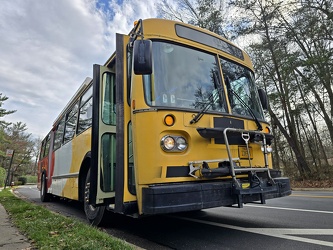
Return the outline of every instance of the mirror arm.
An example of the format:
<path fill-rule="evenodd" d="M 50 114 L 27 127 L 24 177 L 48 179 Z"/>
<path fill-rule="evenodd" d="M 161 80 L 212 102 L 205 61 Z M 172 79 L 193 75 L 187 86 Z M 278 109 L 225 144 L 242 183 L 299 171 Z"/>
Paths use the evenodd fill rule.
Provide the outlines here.
<path fill-rule="evenodd" d="M 141 38 L 142 41 L 144 38 L 143 34 L 143 30 L 142 19 L 139 19 L 137 23 L 130 33 L 129 36 L 130 34 L 129 45 L 128 43 L 129 48 L 133 48 L 134 41 L 137 40 L 138 36 L 142 37 Z"/>

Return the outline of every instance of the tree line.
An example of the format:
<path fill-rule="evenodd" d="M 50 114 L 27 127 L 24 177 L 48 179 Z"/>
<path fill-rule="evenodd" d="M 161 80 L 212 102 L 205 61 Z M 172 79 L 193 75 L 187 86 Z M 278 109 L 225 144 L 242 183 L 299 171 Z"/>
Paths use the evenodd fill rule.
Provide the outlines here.
<path fill-rule="evenodd" d="M 0 94 L 0 165 L 0 186 L 4 186 L 6 179 L 9 186 L 11 182 L 22 180 L 20 181 L 24 182 L 24 180 L 19 178 L 28 175 L 36 176 L 37 174 L 36 160 L 37 160 L 40 142 L 40 139 L 36 139 L 32 138 L 31 134 L 27 133 L 27 128 L 26 124 L 21 122 L 12 123 L 4 121 L 4 117 L 17 111 L 13 110 L 6 110 L 3 106 L 4 102 L 9 99 L 1 93 Z M 6 155 L 7 150 L 12 150 L 13 154 L 13 159 Z"/>
<path fill-rule="evenodd" d="M 244 48 L 252 59 L 255 69 L 257 85 L 265 89 L 268 94 L 270 104 L 267 116 L 271 123 L 274 136 L 274 143 L 273 164 L 275 168 L 283 170 L 286 175 L 299 179 L 312 179 L 319 180 L 332 178 L 333 140 L 333 91 L 332 87 L 333 79 L 333 2 L 329 0 L 247 0 L 231 0 L 227 1 L 217 0 L 178 0 L 174 6 L 169 1 L 165 0 L 159 10 L 162 16 L 196 25 L 219 34 L 232 41 L 246 41 Z"/>

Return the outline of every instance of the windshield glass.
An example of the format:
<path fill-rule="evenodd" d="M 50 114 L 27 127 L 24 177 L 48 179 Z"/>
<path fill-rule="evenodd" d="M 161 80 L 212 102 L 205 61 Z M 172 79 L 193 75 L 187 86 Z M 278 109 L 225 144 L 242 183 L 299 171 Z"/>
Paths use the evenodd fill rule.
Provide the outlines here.
<path fill-rule="evenodd" d="M 247 116 L 251 116 L 249 109 L 250 108 L 255 116 L 259 119 L 264 119 L 264 117 L 258 93 L 257 89 L 255 85 L 253 73 L 248 69 L 244 67 L 221 58 L 220 60 L 222 68 L 223 73 L 223 77 L 228 90 L 228 94 L 229 100 L 233 114 L 243 115 Z"/>
<path fill-rule="evenodd" d="M 153 74 L 144 76 L 145 97 L 147 104 L 151 106 L 174 107 L 200 110 L 204 108 L 208 111 L 213 111 L 226 112 L 226 106 L 224 96 L 219 78 L 217 61 L 215 56 L 196 50 L 169 43 L 153 41 Z"/>

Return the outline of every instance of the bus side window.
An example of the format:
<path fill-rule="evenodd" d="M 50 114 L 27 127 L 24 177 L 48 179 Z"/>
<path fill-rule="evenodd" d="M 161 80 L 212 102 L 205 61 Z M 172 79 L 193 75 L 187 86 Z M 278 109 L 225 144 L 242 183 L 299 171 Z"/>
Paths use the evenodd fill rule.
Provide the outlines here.
<path fill-rule="evenodd" d="M 110 192 L 115 190 L 115 179 L 116 157 L 116 134 L 112 133 L 104 133 L 101 138 L 101 152 L 102 156 L 101 169 L 101 189 L 105 192 Z M 103 122 L 108 125 L 116 125 L 116 117 L 115 84 L 115 74 L 104 72 L 102 78 L 103 76 L 102 94 L 103 92 L 101 103 L 102 104 L 101 117 Z"/>
<path fill-rule="evenodd" d="M 103 90 L 102 111 L 102 119 L 105 124 L 112 125 L 116 125 L 116 101 L 115 94 L 116 90 L 115 89 L 115 74 L 105 73 L 103 75 L 103 86 L 104 92 Z"/>
<path fill-rule="evenodd" d="M 49 152 L 50 142 L 50 133 L 47 138 L 47 139 L 44 152 L 44 157 L 48 156 Z"/>
<path fill-rule="evenodd" d="M 83 96 L 82 96 L 80 104 L 78 124 L 77 127 L 77 134 L 78 134 L 84 131 L 90 127 L 91 127 L 92 121 L 92 107 L 93 103 L 92 96 L 92 88 L 91 86 Z"/>
<path fill-rule="evenodd" d="M 76 125 L 78 110 L 78 104 L 75 104 L 75 105 L 72 110 L 68 113 L 67 113 L 66 117 L 66 121 L 64 139 L 64 143 L 65 143 L 69 141 L 74 137 Z"/>
<path fill-rule="evenodd" d="M 65 121 L 65 117 L 63 117 L 57 126 L 54 142 L 54 150 L 58 149 L 61 146 L 63 138 L 64 129 Z"/>
<path fill-rule="evenodd" d="M 101 138 L 101 156 L 102 160 L 101 169 L 101 189 L 105 192 L 110 192 L 115 190 L 115 186 L 116 156 L 116 135 L 112 133 L 104 133 L 102 137 Z"/>
<path fill-rule="evenodd" d="M 39 159 L 43 159 L 44 155 L 45 148 L 46 138 L 42 141 L 42 143 L 40 151 Z"/>

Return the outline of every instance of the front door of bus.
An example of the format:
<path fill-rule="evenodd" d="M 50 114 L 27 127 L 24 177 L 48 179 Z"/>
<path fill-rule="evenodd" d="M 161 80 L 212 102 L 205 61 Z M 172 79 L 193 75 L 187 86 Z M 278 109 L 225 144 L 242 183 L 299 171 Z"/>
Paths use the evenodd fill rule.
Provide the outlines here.
<path fill-rule="evenodd" d="M 90 176 L 91 180 L 90 184 L 89 201 L 90 204 L 109 204 L 114 202 L 112 200 L 115 196 L 115 177 L 116 155 L 116 111 L 115 88 L 115 73 L 110 68 L 98 65 L 93 65 L 93 113 L 92 130 L 91 171 Z"/>

